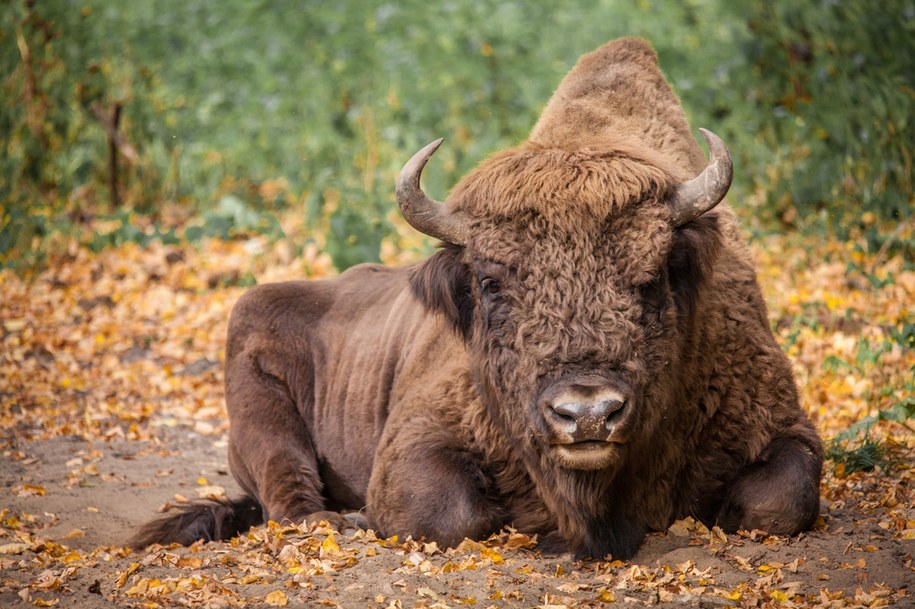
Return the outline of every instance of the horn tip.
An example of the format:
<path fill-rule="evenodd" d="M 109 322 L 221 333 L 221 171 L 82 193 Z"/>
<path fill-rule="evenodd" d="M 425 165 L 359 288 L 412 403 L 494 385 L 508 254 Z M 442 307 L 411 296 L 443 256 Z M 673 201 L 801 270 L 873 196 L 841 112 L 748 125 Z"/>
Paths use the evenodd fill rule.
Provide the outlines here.
<path fill-rule="evenodd" d="M 710 147 L 714 143 L 712 142 L 723 144 L 723 140 L 713 132 L 707 129 L 699 127 L 699 130 Z"/>
<path fill-rule="evenodd" d="M 429 151 L 430 155 L 436 151 L 441 146 L 444 141 L 444 138 L 438 138 L 427 145 L 426 147 Z"/>

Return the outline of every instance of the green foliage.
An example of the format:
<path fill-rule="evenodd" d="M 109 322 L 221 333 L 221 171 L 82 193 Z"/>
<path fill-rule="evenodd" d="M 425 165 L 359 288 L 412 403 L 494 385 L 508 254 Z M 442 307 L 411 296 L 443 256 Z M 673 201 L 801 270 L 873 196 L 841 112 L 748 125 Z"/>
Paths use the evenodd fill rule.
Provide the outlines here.
<path fill-rule="evenodd" d="M 827 457 L 837 465 L 842 465 L 846 473 L 857 471 L 869 471 L 876 466 L 884 468 L 889 464 L 888 452 L 885 445 L 871 437 L 871 431 L 878 422 L 885 421 L 896 423 L 911 433 L 915 433 L 915 396 L 915 366 L 912 366 L 908 380 L 900 387 L 887 385 L 878 389 L 877 393 L 887 405 L 877 410 L 875 414 L 861 418 L 827 444 Z M 881 358 L 895 349 L 910 350 L 915 348 L 915 323 L 904 323 L 890 331 L 890 338 L 873 347 L 866 338 L 858 341 L 854 362 L 847 362 L 834 356 L 827 357 L 823 364 L 825 369 L 836 372 L 844 369 L 862 374 L 876 377 L 873 371 L 881 366 Z"/>
<path fill-rule="evenodd" d="M 163 231 L 158 227 L 148 230 L 144 230 L 138 227 L 134 221 L 133 213 L 125 210 L 118 210 L 112 214 L 98 217 L 98 220 L 103 224 L 109 226 L 109 230 L 94 231 L 90 240 L 87 245 L 91 250 L 96 251 L 109 247 L 116 246 L 131 242 L 145 245 L 155 240 L 168 244 L 180 242 L 173 229 Z"/>
<path fill-rule="evenodd" d="M 811 218 L 829 217 L 835 227 L 847 222 L 848 216 L 869 210 L 885 218 L 910 215 L 912 210 L 913 170 L 912 152 L 915 148 L 915 64 L 915 3 L 910 0 L 865 0 L 794 2 L 753 1 L 746 50 L 753 77 L 747 90 L 760 116 L 747 127 L 759 138 L 760 150 L 769 155 L 753 168 L 767 194 L 767 212 L 804 224 Z"/>
<path fill-rule="evenodd" d="M 841 466 L 845 475 L 860 471 L 871 471 L 878 467 L 885 470 L 889 463 L 884 446 L 869 437 L 865 437 L 859 444 L 850 447 L 846 442 L 835 440 L 828 444 L 826 450 L 826 458 L 834 462 L 836 466 Z"/>
<path fill-rule="evenodd" d="M 185 238 L 192 241 L 196 241 L 202 237 L 213 237 L 220 238 L 225 240 L 254 233 L 277 237 L 282 236 L 282 230 L 274 216 L 259 212 L 234 195 L 227 195 L 220 200 L 213 209 L 204 210 L 200 223 L 193 223 L 185 227 L 184 234 Z"/>
<path fill-rule="evenodd" d="M 682 2 L 603 0 L 577 5 L 512 0 L 387 2 L 363 0 L 303 4 L 284 0 L 161 0 L 152 4 L 101 0 L 16 0 L 0 15 L 0 68 L 4 76 L 0 120 L 6 150 L 0 161 L 0 265 L 39 263 L 51 236 L 78 218 L 132 210 L 157 218 L 169 204 L 202 216 L 188 234 L 280 233 L 268 221 L 246 217 L 239 206 L 266 217 L 280 208 L 301 207 L 311 231 L 322 236 L 338 268 L 379 257 L 380 241 L 392 233 L 393 182 L 402 163 L 419 147 L 441 135 L 448 140 L 427 172 L 426 189 L 441 197 L 457 178 L 492 151 L 522 141 L 558 82 L 579 55 L 621 35 L 641 35 L 651 40 L 695 127 L 708 126 L 723 136 L 737 156 L 736 201 L 749 195 L 751 213 L 762 218 L 818 217 L 817 211 L 904 215 L 910 204 L 915 23 L 913 0 L 777 3 L 754 0 L 690 0 Z M 111 157 L 103 118 L 121 106 L 117 168 L 120 203 L 110 201 Z"/>

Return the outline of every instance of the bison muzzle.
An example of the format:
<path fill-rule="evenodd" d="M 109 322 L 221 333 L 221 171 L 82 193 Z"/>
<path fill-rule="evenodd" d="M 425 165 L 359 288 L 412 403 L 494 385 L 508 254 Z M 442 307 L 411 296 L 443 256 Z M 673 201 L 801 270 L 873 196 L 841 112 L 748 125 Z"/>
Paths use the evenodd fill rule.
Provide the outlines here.
<path fill-rule="evenodd" d="M 411 226 L 443 242 L 436 255 L 404 269 L 362 264 L 331 280 L 291 282 L 254 287 L 237 302 L 229 322 L 225 375 L 230 467 L 247 497 L 236 501 L 193 505 L 145 526 L 133 545 L 226 538 L 263 519 L 346 523 L 342 514 L 359 512 L 382 534 L 422 537 L 448 545 L 510 527 L 538 535 L 543 548 L 583 556 L 629 558 L 650 530 L 663 530 L 675 519 L 691 515 L 710 525 L 793 534 L 812 526 L 818 512 L 822 444 L 799 402 L 789 362 L 773 338 L 751 258 L 725 197 L 733 175 L 730 153 L 717 135 L 701 130 L 710 148 L 707 162 L 650 47 L 639 39 L 621 39 L 584 56 L 559 86 L 526 143 L 492 156 L 458 183 L 445 203 L 422 191 L 419 177 L 441 140 L 422 148 L 404 167 L 395 189 L 401 211 Z"/>

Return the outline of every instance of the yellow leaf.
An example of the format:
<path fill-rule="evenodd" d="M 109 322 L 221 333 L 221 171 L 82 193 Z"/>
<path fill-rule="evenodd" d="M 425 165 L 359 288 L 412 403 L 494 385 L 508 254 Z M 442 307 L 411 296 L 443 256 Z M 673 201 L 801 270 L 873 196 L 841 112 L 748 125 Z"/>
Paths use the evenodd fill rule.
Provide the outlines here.
<path fill-rule="evenodd" d="M 283 607 L 287 605 L 288 601 L 285 593 L 281 590 L 277 590 L 267 594 L 265 598 L 265 603 L 270 606 L 277 607 Z"/>
<path fill-rule="evenodd" d="M 465 552 L 482 551 L 485 547 L 480 543 L 469 538 L 465 538 L 455 549 L 459 552 Z"/>
<path fill-rule="evenodd" d="M 18 485 L 13 487 L 13 493 L 19 496 L 42 496 L 46 494 L 46 489 L 40 486 L 28 484 Z"/>
<path fill-rule="evenodd" d="M 739 601 L 742 597 L 742 593 L 737 589 L 736 589 L 727 594 L 723 595 L 726 599 L 734 601 Z"/>
<path fill-rule="evenodd" d="M 481 558 L 482 558 L 491 560 L 494 564 L 501 564 L 504 562 L 501 554 L 497 550 L 484 547 L 480 551 Z"/>
<path fill-rule="evenodd" d="M 333 533 L 330 533 L 321 545 L 320 552 L 321 556 L 335 556 L 340 554 L 340 548 L 334 537 Z"/>
<path fill-rule="evenodd" d="M 535 547 L 537 543 L 534 539 L 527 535 L 519 533 L 510 533 L 504 547 L 511 549 L 522 548 L 531 548 Z"/>
<path fill-rule="evenodd" d="M 141 578 L 137 583 L 124 593 L 128 596 L 140 596 L 145 595 L 149 587 L 149 579 L 145 578 Z"/>
<path fill-rule="evenodd" d="M 38 598 L 33 601 L 33 605 L 39 607 L 49 607 L 57 605 L 59 603 L 59 599 L 44 599 Z"/>
<path fill-rule="evenodd" d="M 77 551 L 73 550 L 65 555 L 60 560 L 65 563 L 68 563 L 80 560 L 84 557 Z"/>
<path fill-rule="evenodd" d="M 203 560 L 198 557 L 186 557 L 178 560 L 178 566 L 187 568 L 196 569 L 200 568 L 203 564 Z"/>
<path fill-rule="evenodd" d="M 769 593 L 772 599 L 780 603 L 788 601 L 790 597 L 787 593 L 776 590 Z"/>
<path fill-rule="evenodd" d="M 612 603 L 616 602 L 616 598 L 615 594 L 611 591 L 606 589 L 601 589 L 598 594 L 598 600 L 604 603 Z"/>
<path fill-rule="evenodd" d="M 125 585 L 130 575 L 138 570 L 141 564 L 134 562 L 129 565 L 128 569 L 120 573 L 116 582 L 116 587 L 121 588 Z"/>

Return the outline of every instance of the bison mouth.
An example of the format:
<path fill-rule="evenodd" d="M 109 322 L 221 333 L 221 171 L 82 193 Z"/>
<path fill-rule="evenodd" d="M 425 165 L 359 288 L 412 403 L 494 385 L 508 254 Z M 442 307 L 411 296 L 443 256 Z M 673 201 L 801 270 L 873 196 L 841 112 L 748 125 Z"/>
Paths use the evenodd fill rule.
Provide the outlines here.
<path fill-rule="evenodd" d="M 607 468 L 614 464 L 620 457 L 620 446 L 619 442 L 595 440 L 555 444 L 550 447 L 554 457 L 563 468 L 584 470 L 594 470 Z"/>

